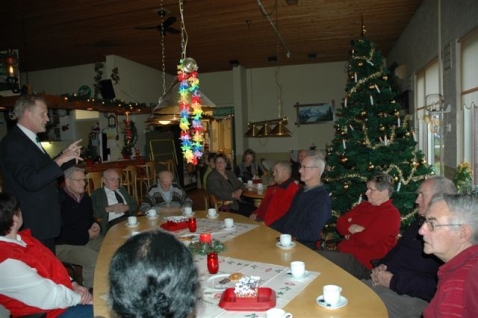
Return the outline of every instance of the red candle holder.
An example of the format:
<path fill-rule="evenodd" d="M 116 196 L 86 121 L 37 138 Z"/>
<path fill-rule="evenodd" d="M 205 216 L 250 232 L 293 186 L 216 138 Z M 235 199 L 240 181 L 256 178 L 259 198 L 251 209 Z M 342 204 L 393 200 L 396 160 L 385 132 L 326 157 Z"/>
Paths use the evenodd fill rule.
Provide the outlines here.
<path fill-rule="evenodd" d="M 212 235 L 209 233 L 202 233 L 201 235 L 200 233 L 199 239 L 200 243 L 209 244 L 213 243 L 212 242 Z"/>
<path fill-rule="evenodd" d="M 196 218 L 189 218 L 188 221 L 188 227 L 191 233 L 192 232 L 196 232 L 197 226 L 196 222 Z"/>
<path fill-rule="evenodd" d="M 208 270 L 210 274 L 215 274 L 218 272 L 219 266 L 218 254 L 214 252 L 210 252 L 207 256 L 207 264 Z"/>

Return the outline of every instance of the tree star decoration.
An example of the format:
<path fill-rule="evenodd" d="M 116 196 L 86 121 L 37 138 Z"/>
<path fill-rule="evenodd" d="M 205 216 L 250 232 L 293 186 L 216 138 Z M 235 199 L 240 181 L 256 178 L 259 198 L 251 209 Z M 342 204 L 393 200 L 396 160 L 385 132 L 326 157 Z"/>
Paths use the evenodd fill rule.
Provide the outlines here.
<path fill-rule="evenodd" d="M 197 67 L 190 69 L 191 59 L 186 57 L 185 61 L 181 59 L 178 67 L 178 73 L 177 77 L 180 82 L 179 92 L 180 96 L 179 104 L 180 108 L 180 120 L 179 125 L 181 130 L 181 134 L 180 138 L 182 142 L 181 148 L 183 152 L 183 155 L 187 162 L 197 165 L 198 159 L 202 156 L 203 144 L 203 129 L 201 121 L 203 111 L 202 110 L 201 100 L 199 92 L 199 80 L 197 77 Z"/>

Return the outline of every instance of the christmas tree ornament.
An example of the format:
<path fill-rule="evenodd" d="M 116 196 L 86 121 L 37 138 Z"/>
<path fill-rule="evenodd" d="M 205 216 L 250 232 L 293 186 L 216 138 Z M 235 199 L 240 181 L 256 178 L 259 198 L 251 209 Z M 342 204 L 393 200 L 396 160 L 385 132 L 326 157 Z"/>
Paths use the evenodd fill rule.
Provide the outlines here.
<path fill-rule="evenodd" d="M 373 171 L 375 168 L 375 167 L 370 161 L 367 167 L 368 172 L 369 171 Z"/>
<path fill-rule="evenodd" d="M 366 118 L 367 116 L 367 111 L 363 110 L 360 111 L 360 115 L 362 118 Z"/>
<path fill-rule="evenodd" d="M 394 182 L 396 182 L 400 179 L 399 178 L 398 176 L 394 176 L 393 178 Z"/>
<path fill-rule="evenodd" d="M 348 161 L 349 160 L 347 156 L 343 155 L 342 154 L 339 158 L 339 162 L 342 164 L 346 164 Z"/>
<path fill-rule="evenodd" d="M 410 134 L 411 135 L 409 131 L 406 131 L 404 135 L 404 136 L 408 138 L 409 136 L 410 138 Z"/>
<path fill-rule="evenodd" d="M 359 67 L 362 67 L 363 65 L 362 61 L 361 63 L 360 61 L 358 64 Z"/>
<path fill-rule="evenodd" d="M 344 190 L 347 190 L 349 188 L 349 184 L 346 182 L 345 182 L 342 187 L 343 187 Z"/>
<path fill-rule="evenodd" d="M 371 90 L 375 89 L 375 85 L 374 84 L 370 84 L 369 86 L 369 90 Z"/>
<path fill-rule="evenodd" d="M 388 77 L 389 76 L 385 75 L 383 76 L 382 77 L 382 78 L 384 81 L 388 81 Z"/>
<path fill-rule="evenodd" d="M 379 124 L 378 131 L 383 132 L 385 131 L 385 126 L 383 124 Z"/>

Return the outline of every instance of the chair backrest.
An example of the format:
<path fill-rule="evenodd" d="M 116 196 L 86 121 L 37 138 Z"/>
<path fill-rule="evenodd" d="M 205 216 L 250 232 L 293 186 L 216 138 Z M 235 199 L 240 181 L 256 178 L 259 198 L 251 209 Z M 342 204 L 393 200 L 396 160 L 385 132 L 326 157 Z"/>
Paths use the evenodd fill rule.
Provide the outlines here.
<path fill-rule="evenodd" d="M 101 187 L 102 185 L 102 172 L 89 172 L 85 175 L 87 184 L 86 185 L 86 191 L 89 195 L 95 190 Z"/>
<path fill-rule="evenodd" d="M 135 165 L 131 165 L 126 167 L 122 170 L 122 183 L 121 183 L 135 199 L 136 200 L 138 200 L 137 189 L 136 183 L 137 181 L 137 168 Z"/>

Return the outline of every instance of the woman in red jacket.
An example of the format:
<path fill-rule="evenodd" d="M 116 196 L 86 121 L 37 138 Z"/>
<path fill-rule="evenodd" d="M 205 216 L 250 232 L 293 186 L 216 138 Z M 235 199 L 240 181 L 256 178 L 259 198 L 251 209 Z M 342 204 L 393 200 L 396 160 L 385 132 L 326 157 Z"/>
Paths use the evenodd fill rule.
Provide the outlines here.
<path fill-rule="evenodd" d="M 401 217 L 399 211 L 392 204 L 391 196 L 393 192 L 393 180 L 388 174 L 380 173 L 372 176 L 368 179 L 366 194 L 368 201 L 364 201 L 342 216 L 338 219 L 336 229 L 343 236 L 343 240 L 338 244 L 337 251 L 320 251 L 319 253 L 358 278 L 363 279 L 369 278 L 372 267 L 371 261 L 377 259 L 382 259 L 395 244 L 400 230 Z"/>

